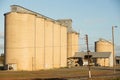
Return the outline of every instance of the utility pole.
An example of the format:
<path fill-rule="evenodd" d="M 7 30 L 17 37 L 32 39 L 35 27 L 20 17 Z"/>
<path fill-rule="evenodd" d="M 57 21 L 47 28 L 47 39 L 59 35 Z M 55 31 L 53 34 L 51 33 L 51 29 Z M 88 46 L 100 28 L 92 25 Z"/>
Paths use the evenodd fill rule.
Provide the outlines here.
<path fill-rule="evenodd" d="M 91 78 L 91 74 L 90 61 L 90 57 L 89 52 L 90 52 L 88 44 L 88 35 L 86 33 L 86 41 L 87 49 L 88 61 L 88 71 L 89 69 L 88 74 L 90 79 Z"/>
<path fill-rule="evenodd" d="M 112 26 L 112 37 L 113 49 L 113 71 L 114 75 L 116 72 L 115 72 L 116 60 L 115 54 L 115 50 L 114 37 L 114 28 L 117 28 L 117 26 Z"/>

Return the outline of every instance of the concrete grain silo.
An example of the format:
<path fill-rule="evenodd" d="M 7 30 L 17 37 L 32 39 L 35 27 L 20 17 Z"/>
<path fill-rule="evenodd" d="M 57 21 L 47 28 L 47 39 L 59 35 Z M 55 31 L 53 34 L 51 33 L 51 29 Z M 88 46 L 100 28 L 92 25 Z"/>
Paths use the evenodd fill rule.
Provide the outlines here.
<path fill-rule="evenodd" d="M 44 28 L 45 24 L 45 20 L 43 18 L 37 17 L 36 20 L 36 44 L 37 42 L 36 47 L 36 63 L 40 63 L 38 64 L 36 64 L 36 68 L 39 69 L 44 69 L 45 65 L 45 58 L 44 60 L 45 54 L 44 55 L 45 51 L 45 33 L 44 35 L 45 31 L 45 26 Z"/>
<path fill-rule="evenodd" d="M 69 57 L 73 57 L 76 51 L 77 52 L 78 52 L 79 44 L 78 46 L 79 38 L 79 33 L 73 30 L 72 25 L 72 20 L 70 19 L 59 19 L 58 21 L 61 23 L 65 24 L 67 27 L 67 59 Z"/>
<path fill-rule="evenodd" d="M 77 52 L 78 52 L 79 44 L 78 46 L 79 38 L 79 33 L 75 32 L 68 32 L 68 37 L 67 35 L 68 40 L 67 43 L 68 47 L 67 48 L 68 52 L 67 56 L 70 57 L 74 56 L 76 51 Z"/>
<path fill-rule="evenodd" d="M 67 54 L 64 53 L 67 53 L 67 34 L 66 36 L 67 32 L 67 28 L 62 25 L 61 26 L 61 31 L 60 34 L 61 32 L 60 37 L 61 35 L 60 43 L 61 41 L 60 46 L 60 51 L 61 49 L 60 54 L 61 52 L 60 59 L 60 66 L 63 67 L 68 64 L 66 63 L 67 61 Z"/>
<path fill-rule="evenodd" d="M 5 63 L 14 67 L 14 69 L 21 70 L 21 69 L 24 70 L 31 70 L 32 68 L 31 64 L 32 65 L 34 65 L 33 61 L 34 59 L 34 55 L 35 47 L 34 43 L 35 45 L 35 39 L 34 41 L 35 35 L 35 15 L 28 14 L 24 14 L 15 12 L 11 12 L 6 14 L 5 15 L 5 42 L 6 42 L 5 45 L 5 57 L 6 55 L 5 60 L 6 58 Z"/>
<path fill-rule="evenodd" d="M 52 63 L 53 65 L 52 61 L 53 53 L 52 55 L 53 51 L 53 23 L 51 21 L 47 20 L 45 22 L 45 68 L 52 68 L 53 67 Z"/>
<path fill-rule="evenodd" d="M 61 49 L 61 35 L 60 37 L 61 33 L 61 26 L 58 22 L 54 22 L 54 26 L 53 31 L 55 34 L 53 34 L 54 39 L 53 40 L 54 44 L 52 45 L 54 46 L 53 51 L 54 51 L 53 54 L 53 63 L 54 61 L 53 67 L 56 68 L 60 67 L 60 63 Z"/>
<path fill-rule="evenodd" d="M 96 41 L 95 44 L 95 52 L 111 52 L 111 55 L 109 59 L 101 59 L 103 58 L 99 59 L 98 58 L 98 63 L 102 66 L 111 66 L 112 68 L 113 64 L 113 44 L 111 42 L 104 39 L 99 39 L 99 41 Z"/>

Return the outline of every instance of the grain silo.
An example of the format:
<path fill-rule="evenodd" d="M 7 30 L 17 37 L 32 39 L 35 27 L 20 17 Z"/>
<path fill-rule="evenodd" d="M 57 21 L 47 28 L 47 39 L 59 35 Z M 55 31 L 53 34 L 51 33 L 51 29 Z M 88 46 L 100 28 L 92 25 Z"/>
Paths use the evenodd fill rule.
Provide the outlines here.
<path fill-rule="evenodd" d="M 52 22 L 48 20 L 46 20 L 45 23 L 45 54 L 44 52 L 45 56 L 45 68 L 52 68 L 53 66 L 52 67 L 53 62 L 52 64 L 52 59 L 53 53 L 52 55 L 53 51 L 53 22 Z"/>
<path fill-rule="evenodd" d="M 34 53 L 35 49 L 35 39 L 34 41 L 35 35 L 35 15 L 28 14 L 24 14 L 15 12 L 11 12 L 6 14 L 5 15 L 5 27 L 6 25 L 5 30 L 5 48 L 6 64 L 13 66 L 14 68 L 19 70 L 20 69 L 22 68 L 22 70 L 30 70 L 35 67 L 30 66 L 30 65 L 34 65 L 33 61 L 34 59 L 34 57 L 32 57 Z M 29 69 L 28 67 L 29 66 Z"/>
<path fill-rule="evenodd" d="M 60 54 L 61 52 L 60 59 L 60 66 L 63 67 L 68 64 L 66 63 L 67 61 L 67 54 L 64 53 L 67 53 L 67 34 L 66 36 L 67 32 L 67 28 L 65 28 L 62 24 L 61 29 L 61 30 L 60 34 L 61 32 L 60 37 L 61 35 L 60 44 Z"/>
<path fill-rule="evenodd" d="M 73 31 L 72 24 L 72 20 L 70 19 L 59 19 L 58 21 L 66 25 L 67 27 L 67 57 L 70 58 L 68 57 L 73 57 L 76 51 L 77 52 L 78 52 L 79 44 L 78 46 L 79 38 L 79 33 L 74 30 Z"/>
<path fill-rule="evenodd" d="M 68 37 L 67 35 L 68 41 L 67 42 L 68 46 L 67 51 L 68 49 L 68 55 L 66 56 L 70 57 L 74 56 L 76 51 L 77 53 L 78 51 L 79 45 L 78 47 L 79 34 L 76 32 L 68 32 Z"/>
<path fill-rule="evenodd" d="M 36 64 L 36 68 L 39 69 L 44 69 L 45 63 L 44 65 L 45 61 L 44 59 L 45 55 L 44 53 L 45 51 L 45 44 L 44 46 L 45 42 L 45 34 L 44 36 L 45 30 L 43 29 L 45 29 L 44 25 L 45 27 L 45 22 L 44 24 L 45 20 L 42 18 L 37 17 L 36 20 L 36 44 L 37 42 L 36 47 L 36 63 L 40 63 L 38 64 Z"/>
<path fill-rule="evenodd" d="M 11 8 L 11 12 L 6 13 L 5 16 L 5 64 L 7 67 L 7 69 L 11 69 L 11 66 L 13 70 L 18 70 L 18 71 L 22 70 L 26 70 L 28 71 L 46 69 L 55 68 L 66 67 L 67 65 L 67 54 L 68 50 L 67 47 L 68 42 L 67 42 L 69 38 L 67 36 L 69 31 L 68 26 L 69 24 L 65 25 L 67 24 L 61 22 L 57 20 L 55 20 L 40 14 L 27 9 L 20 6 L 14 5 L 12 5 Z M 71 32 L 73 33 L 72 37 L 75 38 L 73 42 L 76 46 L 78 43 L 78 34 Z M 74 52 L 78 50 L 78 46 L 72 49 L 74 49 Z M 72 45 L 74 45 L 73 43 Z"/>
<path fill-rule="evenodd" d="M 55 31 L 53 32 L 57 34 L 53 34 L 54 38 L 53 40 L 54 44 L 53 45 L 54 47 L 53 52 L 54 50 L 53 55 L 53 59 L 54 63 L 53 67 L 57 68 L 60 67 L 60 63 L 61 49 L 61 37 L 59 37 L 61 34 L 61 25 L 58 24 L 58 22 L 55 22 L 53 31 Z M 58 37 L 58 35 L 59 35 L 59 36 Z"/>
<path fill-rule="evenodd" d="M 95 44 L 95 52 L 111 52 L 111 55 L 109 59 L 105 59 L 101 58 L 97 60 L 100 65 L 103 66 L 111 66 L 112 68 L 113 64 L 113 44 L 111 42 L 104 39 L 99 39 L 99 41 L 96 41 Z"/>

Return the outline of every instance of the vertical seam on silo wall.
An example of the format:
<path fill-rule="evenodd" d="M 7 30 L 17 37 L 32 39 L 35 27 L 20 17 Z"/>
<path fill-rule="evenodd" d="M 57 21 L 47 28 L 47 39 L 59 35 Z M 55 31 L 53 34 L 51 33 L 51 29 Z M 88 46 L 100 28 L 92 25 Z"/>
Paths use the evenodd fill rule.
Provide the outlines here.
<path fill-rule="evenodd" d="M 36 17 L 35 15 L 34 26 L 34 68 L 36 71 Z"/>
<path fill-rule="evenodd" d="M 52 45 L 53 49 L 52 54 L 53 52 L 52 57 L 52 65 L 54 69 L 54 23 L 53 21 L 53 25 L 52 29 L 53 27 L 52 35 L 53 39 L 52 37 L 53 40 Z"/>

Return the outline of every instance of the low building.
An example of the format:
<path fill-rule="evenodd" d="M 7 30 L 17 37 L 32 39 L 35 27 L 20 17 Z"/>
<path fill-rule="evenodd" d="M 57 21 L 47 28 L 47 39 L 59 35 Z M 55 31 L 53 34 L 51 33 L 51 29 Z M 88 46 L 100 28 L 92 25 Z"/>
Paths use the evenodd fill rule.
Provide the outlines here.
<path fill-rule="evenodd" d="M 110 66 L 110 62 L 112 58 L 111 57 L 111 53 L 109 52 L 89 52 L 90 61 L 90 65 L 99 66 Z M 74 62 L 75 65 L 74 66 L 78 63 L 80 65 L 84 65 L 82 66 L 88 65 L 88 57 L 86 56 L 88 56 L 87 52 L 76 52 L 74 56 L 69 59 L 74 59 L 75 60 L 76 59 L 77 60 L 75 64 Z M 71 66 L 71 64 L 69 65 L 67 66 Z M 69 61 L 69 63 L 70 63 L 70 62 Z M 74 64 L 72 64 L 72 65 L 73 65 Z"/>
<path fill-rule="evenodd" d="M 116 65 L 120 65 L 120 56 L 116 56 Z"/>

